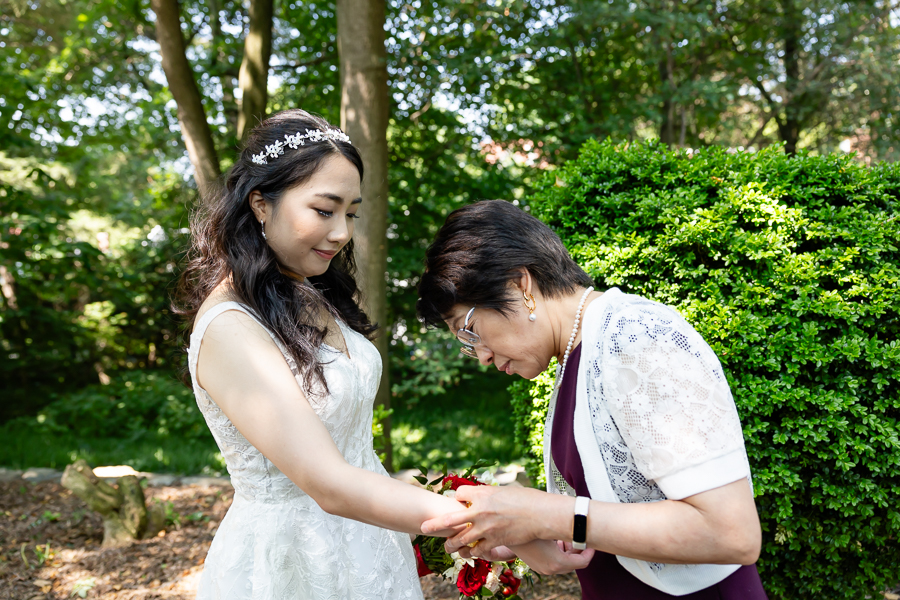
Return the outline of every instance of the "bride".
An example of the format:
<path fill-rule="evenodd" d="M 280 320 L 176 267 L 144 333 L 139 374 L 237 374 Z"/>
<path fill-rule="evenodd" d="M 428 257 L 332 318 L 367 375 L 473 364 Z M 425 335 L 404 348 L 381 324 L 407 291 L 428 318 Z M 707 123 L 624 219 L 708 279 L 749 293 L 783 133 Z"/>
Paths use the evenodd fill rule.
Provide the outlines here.
<path fill-rule="evenodd" d="M 223 600 L 422 599 L 409 534 L 419 534 L 423 521 L 460 509 L 457 502 L 389 478 L 373 450 L 372 408 L 382 370 L 380 356 L 369 339 L 376 329 L 359 307 L 351 238 L 364 203 L 361 197 L 362 161 L 346 135 L 323 120 L 298 109 L 271 116 L 252 131 L 245 148 L 227 175 L 224 188 L 193 221 L 190 260 L 180 282 L 181 312 L 190 323 L 189 368 L 196 400 L 223 455 L 235 490 L 234 500 L 210 547 L 197 598 Z M 512 550 L 541 572 L 563 572 L 587 566 L 591 555 L 560 551 L 554 543 L 535 542 Z"/>

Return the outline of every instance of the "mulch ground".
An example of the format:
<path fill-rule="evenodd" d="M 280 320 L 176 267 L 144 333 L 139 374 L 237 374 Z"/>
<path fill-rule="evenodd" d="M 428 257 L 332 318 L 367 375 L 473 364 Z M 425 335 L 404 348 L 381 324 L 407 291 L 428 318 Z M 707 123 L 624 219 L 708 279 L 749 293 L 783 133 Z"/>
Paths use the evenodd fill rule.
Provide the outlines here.
<path fill-rule="evenodd" d="M 72 598 L 119 600 L 167 599 L 176 600 L 194 600 L 205 557 L 216 530 L 232 501 L 233 491 L 229 486 L 190 486 L 154 487 L 145 490 L 148 499 L 157 499 L 168 506 L 174 523 L 157 537 L 137 542 L 124 550 L 100 548 L 103 535 L 102 520 L 68 490 L 55 483 L 16 482 L 0 482 L 0 600 L 66 600 Z M 576 600 L 581 596 L 575 575 L 543 577 L 533 590 L 522 589 L 520 595 L 527 600 Z M 454 585 L 429 575 L 421 580 L 426 600 L 459 600 Z"/>

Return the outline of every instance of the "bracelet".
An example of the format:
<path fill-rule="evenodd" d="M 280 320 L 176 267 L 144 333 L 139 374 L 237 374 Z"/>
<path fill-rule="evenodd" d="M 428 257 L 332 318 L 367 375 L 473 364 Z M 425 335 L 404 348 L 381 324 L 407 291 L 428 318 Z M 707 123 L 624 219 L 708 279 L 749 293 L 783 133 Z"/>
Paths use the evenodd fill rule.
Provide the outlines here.
<path fill-rule="evenodd" d="M 582 550 L 586 549 L 587 521 L 587 516 L 589 508 L 590 498 L 579 496 L 575 501 L 573 533 L 572 537 L 573 541 L 573 549 Z"/>

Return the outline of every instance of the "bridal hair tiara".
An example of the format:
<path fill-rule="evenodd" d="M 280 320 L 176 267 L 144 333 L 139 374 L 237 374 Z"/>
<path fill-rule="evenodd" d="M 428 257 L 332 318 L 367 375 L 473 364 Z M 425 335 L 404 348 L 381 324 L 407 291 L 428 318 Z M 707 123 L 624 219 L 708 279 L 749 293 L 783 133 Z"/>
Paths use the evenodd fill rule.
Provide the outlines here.
<path fill-rule="evenodd" d="M 315 142 L 326 140 L 333 140 L 350 143 L 350 138 L 343 132 L 337 129 L 315 130 L 307 129 L 305 134 L 297 133 L 293 135 L 285 134 L 285 142 L 276 140 L 272 145 L 265 145 L 265 150 L 261 153 L 252 155 L 252 163 L 260 165 L 268 164 L 267 158 L 274 159 L 283 154 L 285 146 L 295 149 L 300 146 L 304 146 L 306 141 Z"/>

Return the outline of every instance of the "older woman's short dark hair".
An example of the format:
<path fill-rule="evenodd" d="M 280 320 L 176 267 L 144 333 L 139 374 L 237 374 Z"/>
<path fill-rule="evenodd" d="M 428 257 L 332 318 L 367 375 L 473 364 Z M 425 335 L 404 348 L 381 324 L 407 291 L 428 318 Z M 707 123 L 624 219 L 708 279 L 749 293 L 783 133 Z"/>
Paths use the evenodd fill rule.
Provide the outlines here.
<path fill-rule="evenodd" d="M 559 237 L 545 224 L 509 202 L 500 200 L 484 200 L 458 209 L 451 213 L 426 252 L 425 269 L 418 287 L 419 297 L 417 308 L 419 316 L 427 325 L 440 326 L 457 304 L 490 308 L 507 315 L 513 303 L 522 300 L 509 293 L 508 284 L 520 277 L 523 269 L 528 269 L 542 296 L 557 297 L 594 284 L 590 277 L 574 262 Z"/>

